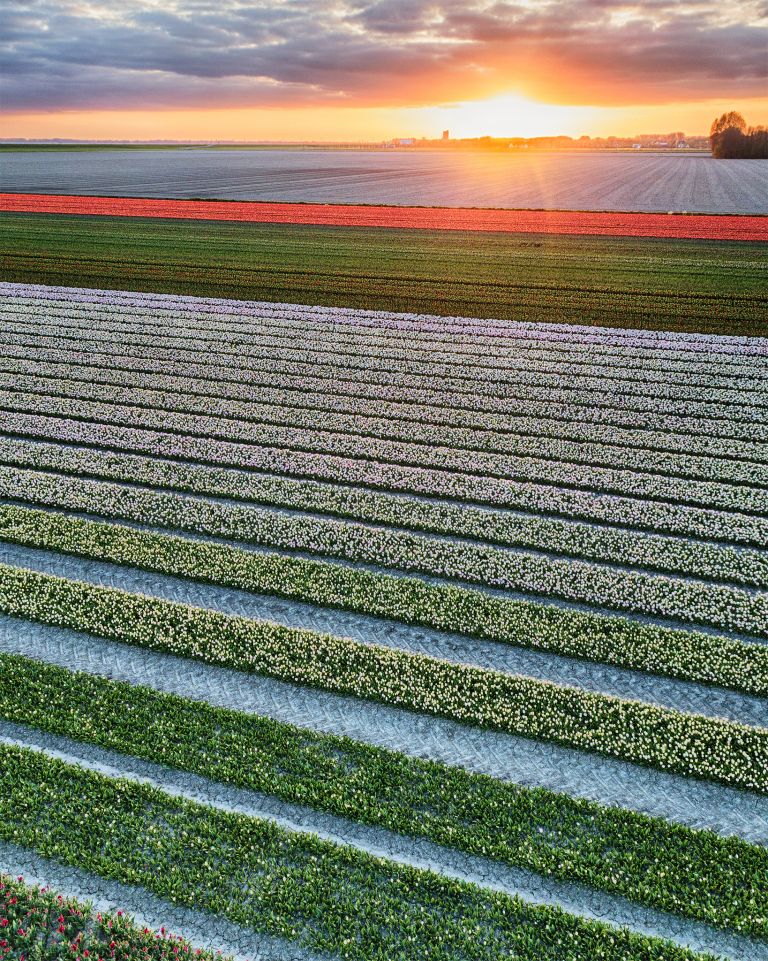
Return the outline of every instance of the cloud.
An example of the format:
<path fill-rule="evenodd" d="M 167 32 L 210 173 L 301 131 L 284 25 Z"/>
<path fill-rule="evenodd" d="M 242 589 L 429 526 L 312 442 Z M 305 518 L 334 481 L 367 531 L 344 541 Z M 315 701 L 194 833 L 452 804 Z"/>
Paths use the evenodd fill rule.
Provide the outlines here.
<path fill-rule="evenodd" d="M 118 5 L 99 0 L 6 1 L 0 54 L 1 104 L 9 112 L 136 108 L 243 107 L 307 105 L 410 106 L 471 100 L 510 90 L 560 102 L 597 104 L 646 103 L 764 95 L 768 78 L 768 11 L 763 0 L 540 0 L 377 0 L 267 0 L 258 7 L 235 0 L 122 0 Z"/>

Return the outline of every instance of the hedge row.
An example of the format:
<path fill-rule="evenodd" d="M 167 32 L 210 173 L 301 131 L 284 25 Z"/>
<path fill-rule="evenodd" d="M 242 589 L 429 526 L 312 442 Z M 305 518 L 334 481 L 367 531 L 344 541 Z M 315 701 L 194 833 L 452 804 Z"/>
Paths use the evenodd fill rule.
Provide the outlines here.
<path fill-rule="evenodd" d="M 138 885 L 171 902 L 226 917 L 238 924 L 352 961 L 487 961 L 512 957 L 528 961 L 694 961 L 696 954 L 672 944 L 575 918 L 556 909 L 529 906 L 516 899 L 389 862 L 303 834 L 291 834 L 266 821 L 183 801 L 143 784 L 106 777 L 30 751 L 0 745 L 0 836 L 53 859 L 127 884 Z"/>
<path fill-rule="evenodd" d="M 768 692 L 768 645 L 753 644 L 696 631 L 661 627 L 629 619 L 499 596 L 483 591 L 282 554 L 258 552 L 225 544 L 136 529 L 127 526 L 14 505 L 0 505 L 0 539 L 26 546 L 48 549 L 265 594 L 271 594 L 414 624 L 551 652 L 761 694 Z"/>
<path fill-rule="evenodd" d="M 638 613 L 761 636 L 768 635 L 768 595 L 719 584 L 704 583 L 644 572 L 604 567 L 579 559 L 546 556 L 524 551 L 513 552 L 485 544 L 430 537 L 421 534 L 338 520 L 207 501 L 169 493 L 0 467 L 0 495 L 48 506 L 240 541 L 290 551 L 297 551 L 472 584 L 583 603 L 599 609 Z M 768 569 L 768 556 L 761 559 Z M 556 541 L 547 548 L 557 550 Z"/>
<path fill-rule="evenodd" d="M 648 906 L 759 937 L 768 936 L 768 850 L 705 831 L 695 831 L 657 819 L 539 789 L 523 788 L 442 764 L 429 762 L 344 738 L 314 733 L 272 720 L 41 663 L 20 656 L 0 655 L 0 717 L 229 784 L 274 795 L 288 801 L 511 864 L 561 881 L 581 883 L 643 903 Z"/>
<path fill-rule="evenodd" d="M 252 620 L 26 570 L 0 564 L 0 610 L 6 613 L 89 633 L 143 647 L 362 698 L 527 737 L 554 742 L 693 777 L 715 780 L 738 787 L 768 793 L 768 730 L 675 711 L 521 677 L 366 644 L 339 637 Z"/>

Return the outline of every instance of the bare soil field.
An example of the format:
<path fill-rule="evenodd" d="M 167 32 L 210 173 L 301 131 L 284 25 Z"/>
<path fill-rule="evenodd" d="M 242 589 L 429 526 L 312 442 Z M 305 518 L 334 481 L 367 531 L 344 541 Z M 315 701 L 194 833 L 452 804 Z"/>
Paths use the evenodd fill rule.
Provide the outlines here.
<path fill-rule="evenodd" d="M 493 155 L 429 151 L 357 151 L 220 149 L 116 150 L 90 151 L 4 151 L 0 156 L 2 189 L 9 192 L 69 193 L 122 196 L 309 202 L 663 212 L 760 214 L 768 212 L 768 160 L 718 160 L 702 155 L 575 153 L 508 153 Z"/>

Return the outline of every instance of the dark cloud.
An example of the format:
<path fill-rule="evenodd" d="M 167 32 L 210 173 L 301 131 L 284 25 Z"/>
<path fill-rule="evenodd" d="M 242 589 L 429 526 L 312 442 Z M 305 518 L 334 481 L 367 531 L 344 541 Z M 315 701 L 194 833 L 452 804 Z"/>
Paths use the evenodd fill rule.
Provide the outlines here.
<path fill-rule="evenodd" d="M 575 103 L 661 102 L 666 100 L 763 95 L 768 87 L 768 17 L 764 0 L 640 0 L 634 3 L 611 0 L 543 0 L 539 3 L 472 0 L 273 0 L 257 6 L 236 0 L 156 0 L 34 0 L 22 3 L 5 2 L 0 42 L 3 108 L 8 111 L 153 107 L 305 105 L 309 104 L 410 105 L 467 100 L 512 89 Z"/>

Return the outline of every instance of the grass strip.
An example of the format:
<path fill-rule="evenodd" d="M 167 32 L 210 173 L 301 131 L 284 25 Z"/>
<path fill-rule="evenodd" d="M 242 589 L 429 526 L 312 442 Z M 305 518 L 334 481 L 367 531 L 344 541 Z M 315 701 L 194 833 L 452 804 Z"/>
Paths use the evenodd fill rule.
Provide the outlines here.
<path fill-rule="evenodd" d="M 695 631 L 657 626 L 616 616 L 580 611 L 530 601 L 507 598 L 483 591 L 282 554 L 257 552 L 225 544 L 192 539 L 16 505 L 0 504 L 0 540 L 25 546 L 59 551 L 110 563 L 127 564 L 160 573 L 382 617 L 413 624 L 615 665 L 763 695 L 768 691 L 768 647 Z"/>
<path fill-rule="evenodd" d="M 370 700 L 526 737 L 554 742 L 683 775 L 714 780 L 740 788 L 768 792 L 768 730 L 601 695 L 528 678 L 445 661 L 326 634 L 243 618 L 0 564 L 0 610 L 8 614 L 89 633 L 130 644 Z"/>
<path fill-rule="evenodd" d="M 543 235 L 468 234 L 420 231 L 197 222 L 23 214 L 5 214 L 0 217 L 4 279 L 16 282 L 163 292 L 252 300 L 370 308 L 414 313 L 759 336 L 768 321 L 763 296 L 765 253 L 758 245 L 725 242 Z"/>
<path fill-rule="evenodd" d="M 30 751 L 2 746 L 0 750 L 0 836 L 54 859 L 115 880 L 140 885 L 171 902 L 225 916 L 236 923 L 353 961 L 475 961 L 514 957 L 528 961 L 692 961 L 698 956 L 682 947 L 572 917 L 556 909 L 529 906 L 516 899 L 375 858 L 353 849 L 334 845 L 307 834 L 291 834 L 270 823 L 173 798 L 147 785 L 106 777 Z"/>
<path fill-rule="evenodd" d="M 661 819 L 599 805 L 541 789 L 523 788 L 447 765 L 422 760 L 346 738 L 314 733 L 283 723 L 43 663 L 15 655 L 0 655 L 0 717 L 240 787 L 265 793 L 363 823 L 418 837 L 530 870 L 558 880 L 585 884 L 660 909 L 757 937 L 768 937 L 768 851 L 740 840 L 671 824 Z"/>
<path fill-rule="evenodd" d="M 116 961 L 129 961 L 140 958 L 144 961 L 173 961 L 193 957 L 199 961 L 229 961 L 223 955 L 206 950 L 193 949 L 187 941 L 162 929 L 159 933 L 139 925 L 123 911 L 96 914 L 88 902 L 60 895 L 46 887 L 41 888 L 24 883 L 22 879 L 0 874 L 0 960 L 58 961 L 62 959 L 112 958 Z"/>

